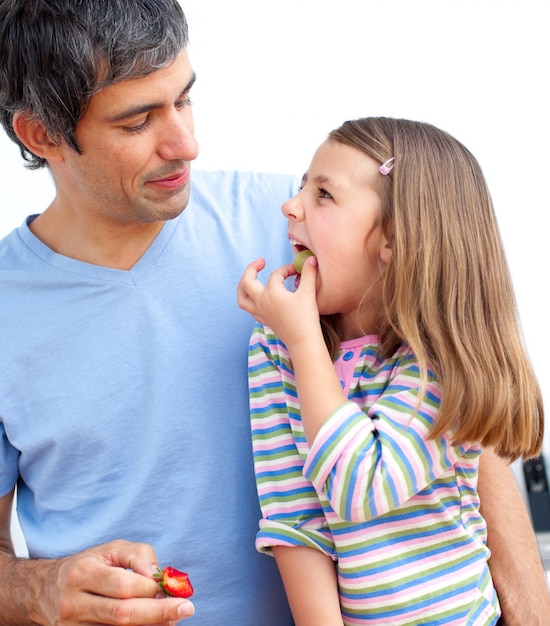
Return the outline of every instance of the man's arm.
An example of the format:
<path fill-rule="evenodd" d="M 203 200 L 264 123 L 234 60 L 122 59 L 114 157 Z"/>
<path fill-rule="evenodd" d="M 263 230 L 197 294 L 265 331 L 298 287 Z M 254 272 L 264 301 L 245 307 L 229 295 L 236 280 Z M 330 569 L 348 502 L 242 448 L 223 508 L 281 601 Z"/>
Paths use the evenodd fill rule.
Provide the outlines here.
<path fill-rule="evenodd" d="M 14 549 L 12 544 L 10 531 L 11 515 L 14 497 L 14 489 L 6 495 L 0 498 L 0 554 L 5 553 L 14 555 Z M 0 577 L 2 576 L 2 572 L 0 569 Z"/>
<path fill-rule="evenodd" d="M 20 566 L 20 559 L 16 559 L 10 532 L 11 516 L 14 497 L 14 489 L 6 495 L 0 498 L 0 623 L 12 625 L 35 623 L 30 608 L 37 603 L 36 591 L 44 589 L 45 577 L 53 580 L 52 566 L 54 562 L 44 562 L 41 566 L 30 569 L 26 572 L 30 577 L 25 579 L 25 573 Z"/>
<path fill-rule="evenodd" d="M 546 577 L 529 515 L 512 471 L 508 463 L 489 450 L 485 450 L 481 457 L 478 488 L 481 504 L 481 512 L 487 523 L 488 531 L 488 546 L 491 551 L 489 564 L 503 613 L 502 620 L 504 626 L 550 626 L 550 598 Z"/>
<path fill-rule="evenodd" d="M 4 626 L 26 626 L 30 624 L 70 626 L 86 623 L 135 626 L 156 624 L 165 625 L 191 615 L 194 609 L 188 600 L 173 598 L 155 599 L 160 589 L 151 576 L 157 563 L 152 546 L 121 541 L 114 541 L 63 559 L 20 559 L 15 556 L 10 534 L 11 511 L 14 495 L 13 491 L 0 498 L 0 623 Z"/>

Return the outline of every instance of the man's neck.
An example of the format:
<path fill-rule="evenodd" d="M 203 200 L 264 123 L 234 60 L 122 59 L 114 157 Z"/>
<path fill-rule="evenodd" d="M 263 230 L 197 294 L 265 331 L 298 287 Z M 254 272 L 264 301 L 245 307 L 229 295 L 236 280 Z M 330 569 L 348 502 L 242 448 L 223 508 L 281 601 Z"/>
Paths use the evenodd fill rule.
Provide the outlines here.
<path fill-rule="evenodd" d="M 55 252 L 64 256 L 95 265 L 128 271 L 133 268 L 147 250 L 162 228 L 165 222 L 138 223 L 90 222 L 80 219 L 62 218 L 51 205 L 30 224 L 30 229 L 36 237 Z"/>

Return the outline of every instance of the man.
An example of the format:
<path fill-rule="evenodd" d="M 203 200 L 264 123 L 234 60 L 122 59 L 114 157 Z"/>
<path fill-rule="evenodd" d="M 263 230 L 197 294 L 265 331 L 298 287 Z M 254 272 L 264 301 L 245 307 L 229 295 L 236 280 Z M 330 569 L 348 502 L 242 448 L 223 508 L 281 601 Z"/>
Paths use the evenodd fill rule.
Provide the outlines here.
<path fill-rule="evenodd" d="M 5 130 L 19 146 L 30 167 L 49 167 L 57 191 L 53 202 L 0 243 L 0 607 L 1 624 L 168 624 L 185 617 L 200 625 L 283 626 L 292 621 L 273 559 L 254 553 L 254 537 L 259 516 L 253 476 L 247 408 L 246 351 L 251 321 L 236 308 L 235 287 L 246 263 L 262 254 L 276 267 L 290 253 L 278 207 L 293 191 L 290 177 L 194 173 L 190 195 L 190 162 L 198 155 L 189 96 L 195 77 L 186 51 L 187 27 L 177 0 L 0 0 L 0 41 L 3 69 L 0 81 L 0 112 Z M 503 598 L 510 597 L 510 624 L 532 604 L 531 597 L 515 608 L 514 583 L 535 592 L 545 585 L 540 566 L 528 581 L 502 565 L 512 554 L 506 540 L 524 534 L 531 564 L 537 560 L 528 522 L 511 532 L 500 525 L 493 504 L 496 497 L 517 497 L 517 492 L 493 485 L 496 460 L 491 459 L 481 486 L 489 532 L 499 536 L 495 577 L 511 575 L 510 587 L 502 582 Z M 157 597 L 159 589 L 152 576 L 158 565 L 186 569 L 196 590 L 192 601 Z M 9 535 L 9 518 L 16 484 L 18 488 L 18 512 L 31 560 L 15 559 Z"/>

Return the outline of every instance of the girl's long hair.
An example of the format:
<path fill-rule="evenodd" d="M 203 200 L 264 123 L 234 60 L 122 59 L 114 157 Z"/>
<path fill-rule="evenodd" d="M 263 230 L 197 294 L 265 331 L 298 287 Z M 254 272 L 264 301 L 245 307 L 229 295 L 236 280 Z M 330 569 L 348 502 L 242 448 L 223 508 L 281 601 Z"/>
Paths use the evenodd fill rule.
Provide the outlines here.
<path fill-rule="evenodd" d="M 392 261 L 382 278 L 383 314 L 379 327 L 382 355 L 388 357 L 403 343 L 408 344 L 416 355 L 425 385 L 429 366 L 437 373 L 442 389 L 440 413 L 432 435 L 437 436 L 450 429 L 455 432 L 454 443 L 480 442 L 508 459 L 538 456 L 543 436 L 543 414 L 542 395 L 523 343 L 512 284 L 489 192 L 479 165 L 470 152 L 449 134 L 425 123 L 386 118 L 366 118 L 347 122 L 329 134 L 329 138 L 360 150 L 382 163 L 395 156 L 395 166 L 390 174 L 379 178 L 383 232 L 391 243 Z M 333 354 L 339 340 L 338 315 L 322 318 L 327 343 Z"/>

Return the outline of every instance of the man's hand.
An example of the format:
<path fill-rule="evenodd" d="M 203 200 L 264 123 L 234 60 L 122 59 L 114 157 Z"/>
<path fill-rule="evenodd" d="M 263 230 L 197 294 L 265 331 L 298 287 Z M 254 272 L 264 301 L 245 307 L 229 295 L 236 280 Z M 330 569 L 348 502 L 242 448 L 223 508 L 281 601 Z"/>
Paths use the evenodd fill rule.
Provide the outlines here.
<path fill-rule="evenodd" d="M 59 560 L 22 560 L 3 554 L 0 561 L 0 565 L 3 569 L 0 602 L 0 622 L 9 626 L 27 625 L 30 621 L 45 626 L 89 626 L 93 624 L 136 626 L 167 626 L 193 614 L 194 608 L 190 601 L 182 598 L 165 598 L 160 590 L 158 584 L 152 577 L 158 566 L 154 549 L 148 545 L 117 540 Z"/>

